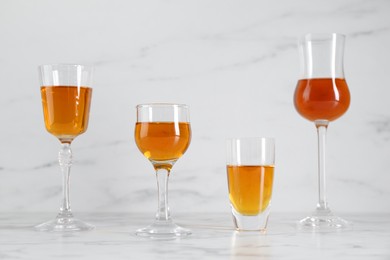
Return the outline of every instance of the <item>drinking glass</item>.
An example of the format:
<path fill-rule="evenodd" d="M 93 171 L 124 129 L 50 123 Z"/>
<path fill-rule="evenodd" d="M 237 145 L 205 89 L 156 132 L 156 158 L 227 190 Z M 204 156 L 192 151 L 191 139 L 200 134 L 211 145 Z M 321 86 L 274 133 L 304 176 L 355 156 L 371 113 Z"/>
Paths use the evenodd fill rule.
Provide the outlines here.
<path fill-rule="evenodd" d="M 340 34 L 333 33 L 331 34 L 306 34 L 299 42 L 299 47 L 302 65 L 302 74 L 297 84 L 294 96 L 294 105 L 299 114 L 308 120 L 313 121 L 317 129 L 318 139 L 318 181 L 319 189 L 317 206 L 314 212 L 309 216 L 301 220 L 300 223 L 303 227 L 322 228 L 320 229 L 346 227 L 348 222 L 334 215 L 329 208 L 326 195 L 325 156 L 326 132 L 330 121 L 336 120 L 346 112 L 350 103 L 350 93 L 344 76 L 343 59 L 345 36 Z"/>
<path fill-rule="evenodd" d="M 71 143 L 77 136 L 83 133 L 87 130 L 88 124 L 92 91 L 91 85 L 92 77 L 92 67 L 81 65 L 59 64 L 55 65 L 43 65 L 39 67 L 41 86 L 41 94 L 45 126 L 48 132 L 55 136 L 61 142 L 61 147 L 58 156 L 59 163 L 63 177 L 63 198 L 59 213 L 55 219 L 36 226 L 35 228 L 40 231 L 76 231 L 91 230 L 93 226 L 73 217 L 71 210 L 69 198 L 70 170 L 72 163 L 72 156 Z"/>
<path fill-rule="evenodd" d="M 180 104 L 141 104 L 136 106 L 137 114 L 137 120 L 135 128 L 135 141 L 139 149 L 142 153 L 152 164 L 156 172 L 158 192 L 158 209 L 154 223 L 146 227 L 136 231 L 136 235 L 154 238 L 183 237 L 191 234 L 190 230 L 181 227 L 173 223 L 170 215 L 168 203 L 168 179 L 172 168 L 175 163 L 185 152 L 190 144 L 191 136 L 191 132 L 188 106 Z"/>
<path fill-rule="evenodd" d="M 265 231 L 267 225 L 270 209 L 274 174 L 275 152 L 275 143 L 273 138 L 234 138 L 227 140 L 227 171 L 229 195 L 233 219 L 236 229 L 240 231 Z"/>

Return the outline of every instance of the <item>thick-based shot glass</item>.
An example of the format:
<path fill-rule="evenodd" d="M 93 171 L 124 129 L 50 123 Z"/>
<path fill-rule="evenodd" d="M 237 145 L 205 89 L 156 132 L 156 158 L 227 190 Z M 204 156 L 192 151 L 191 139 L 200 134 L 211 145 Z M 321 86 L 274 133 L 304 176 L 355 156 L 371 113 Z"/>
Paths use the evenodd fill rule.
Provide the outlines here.
<path fill-rule="evenodd" d="M 229 195 L 233 218 L 234 223 L 237 230 L 248 231 L 264 231 L 266 230 L 270 209 L 274 174 L 275 152 L 275 142 L 273 138 L 268 138 L 254 137 L 252 138 L 233 138 L 227 140 L 227 172 Z"/>

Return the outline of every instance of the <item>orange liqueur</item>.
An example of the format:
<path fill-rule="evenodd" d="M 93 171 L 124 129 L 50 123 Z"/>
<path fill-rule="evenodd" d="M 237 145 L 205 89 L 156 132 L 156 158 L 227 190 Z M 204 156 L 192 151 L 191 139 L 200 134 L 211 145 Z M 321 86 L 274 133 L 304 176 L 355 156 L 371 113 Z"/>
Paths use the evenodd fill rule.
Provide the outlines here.
<path fill-rule="evenodd" d="M 350 102 L 350 94 L 345 79 L 337 78 L 313 78 L 311 79 L 303 79 L 298 81 L 294 97 L 294 103 L 298 113 L 310 121 L 319 120 L 326 120 L 331 121 L 336 119 L 343 115 L 348 109 Z"/>
<path fill-rule="evenodd" d="M 135 140 L 138 147 L 145 157 L 155 162 L 174 161 L 180 158 L 185 152 L 190 144 L 191 134 L 190 124 L 186 122 L 137 122 L 135 129 Z"/>
<path fill-rule="evenodd" d="M 229 196 L 231 202 L 236 211 L 243 215 L 257 215 L 265 210 L 268 206 L 270 202 L 272 194 L 272 188 L 274 172 L 274 166 L 236 166 L 228 165 L 227 168 Z"/>
<path fill-rule="evenodd" d="M 45 125 L 48 132 L 59 138 L 61 142 L 70 142 L 77 136 L 87 131 L 92 89 L 88 87 L 64 86 L 43 86 L 41 89 L 41 93 L 43 108 Z"/>

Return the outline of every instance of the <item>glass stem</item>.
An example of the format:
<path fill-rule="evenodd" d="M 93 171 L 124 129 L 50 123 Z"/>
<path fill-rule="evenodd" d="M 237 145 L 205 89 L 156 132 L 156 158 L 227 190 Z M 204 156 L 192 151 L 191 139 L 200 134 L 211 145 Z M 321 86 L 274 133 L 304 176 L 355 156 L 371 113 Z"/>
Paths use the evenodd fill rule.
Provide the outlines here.
<path fill-rule="evenodd" d="M 170 220 L 170 216 L 168 202 L 168 181 L 170 172 L 168 169 L 160 168 L 156 170 L 156 174 L 158 190 L 158 208 L 156 216 L 156 220 L 159 221 L 168 221 Z"/>
<path fill-rule="evenodd" d="M 320 211 L 329 211 L 328 207 L 326 195 L 326 182 L 325 163 L 326 141 L 326 137 L 327 129 L 329 122 L 330 121 L 324 120 L 316 120 L 315 123 L 317 129 L 318 139 L 318 176 L 319 194 L 319 198 L 317 206 L 317 210 Z"/>
<path fill-rule="evenodd" d="M 62 143 L 58 158 L 63 178 L 63 198 L 62 203 L 58 217 L 72 217 L 69 198 L 70 175 L 70 170 L 72 163 L 72 153 L 70 145 L 70 143 Z"/>

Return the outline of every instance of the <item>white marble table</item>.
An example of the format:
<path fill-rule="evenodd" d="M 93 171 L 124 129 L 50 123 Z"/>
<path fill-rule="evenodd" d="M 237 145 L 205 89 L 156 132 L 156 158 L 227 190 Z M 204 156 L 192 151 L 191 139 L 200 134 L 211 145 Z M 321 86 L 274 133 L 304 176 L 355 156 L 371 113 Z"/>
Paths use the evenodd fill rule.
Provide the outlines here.
<path fill-rule="evenodd" d="M 294 222 L 301 214 L 274 213 L 271 217 L 267 234 L 249 232 L 239 233 L 233 230 L 230 216 L 222 213 L 204 214 L 199 213 L 175 215 L 176 222 L 193 230 L 193 234 L 189 238 L 173 240 L 149 240 L 136 237 L 133 233 L 136 228 L 149 224 L 152 216 L 148 214 L 113 213 L 95 214 L 75 214 L 80 218 L 98 226 L 95 230 L 87 232 L 62 234 L 37 232 L 32 229 L 33 225 L 54 216 L 50 213 L 0 213 L 0 259 L 155 259 L 304 259 L 390 259 L 390 214 L 343 214 L 344 218 L 354 221 L 353 229 L 336 232 L 328 232 L 316 233 L 298 230 Z"/>

